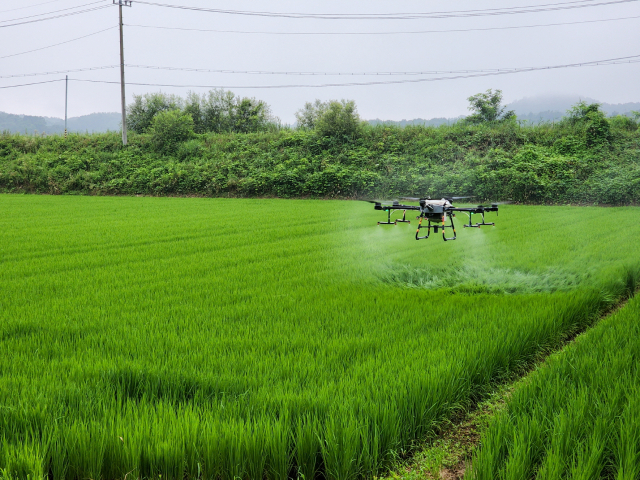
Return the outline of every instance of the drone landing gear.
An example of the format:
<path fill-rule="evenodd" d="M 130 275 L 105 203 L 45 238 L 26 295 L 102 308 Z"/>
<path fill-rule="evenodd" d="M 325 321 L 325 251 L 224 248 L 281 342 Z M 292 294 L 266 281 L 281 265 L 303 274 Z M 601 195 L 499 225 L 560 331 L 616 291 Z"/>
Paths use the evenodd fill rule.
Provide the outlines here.
<path fill-rule="evenodd" d="M 427 230 L 427 235 L 423 236 L 419 236 L 420 230 L 420 229 L 424 228 L 422 224 L 423 217 L 417 217 L 419 218 L 419 222 L 415 237 L 417 239 L 415 240 L 425 239 L 429 238 L 431 227 L 430 221 L 428 221 Z"/>
<path fill-rule="evenodd" d="M 432 227 L 437 235 L 439 229 L 442 228 L 443 241 L 456 240 L 456 234 L 455 227 L 453 221 L 452 215 L 449 216 L 451 224 L 449 225 L 445 225 L 445 217 L 442 218 L 441 225 L 431 225 L 430 219 L 428 219 L 427 230 L 427 235 L 423 236 L 419 235 L 421 229 L 425 228 L 422 224 L 423 217 L 419 217 L 419 223 L 415 238 L 416 240 L 425 239 L 429 238 Z M 445 228 L 451 228 L 453 231 L 453 237 L 447 237 L 445 232 L 446 232 Z"/>
<path fill-rule="evenodd" d="M 456 240 L 456 233 L 454 224 L 453 219 L 454 214 L 450 214 L 449 217 L 451 224 L 452 225 L 446 226 L 445 225 L 445 216 L 443 216 L 442 221 L 443 237 L 443 241 Z M 450 228 L 452 229 L 453 233 L 453 237 L 447 237 L 446 238 L 445 227 Z"/>
<path fill-rule="evenodd" d="M 466 227 L 475 228 L 480 228 L 482 225 L 495 226 L 495 223 L 485 223 L 484 213 L 480 213 L 482 217 L 482 223 L 480 223 L 472 224 L 471 219 L 471 217 L 473 213 L 469 213 L 469 223 L 464 225 L 465 229 Z"/>
<path fill-rule="evenodd" d="M 387 222 L 378 222 L 378 225 L 395 225 L 398 223 L 410 223 L 410 220 L 406 220 L 406 210 L 403 210 L 403 216 L 401 220 L 396 220 L 392 222 L 390 218 L 391 210 L 387 210 L 388 214 L 388 218 Z"/>

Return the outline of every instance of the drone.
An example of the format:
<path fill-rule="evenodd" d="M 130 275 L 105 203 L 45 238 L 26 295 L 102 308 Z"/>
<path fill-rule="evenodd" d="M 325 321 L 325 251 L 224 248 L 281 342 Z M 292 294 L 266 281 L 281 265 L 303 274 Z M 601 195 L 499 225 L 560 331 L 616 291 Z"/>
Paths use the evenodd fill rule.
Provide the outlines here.
<path fill-rule="evenodd" d="M 499 203 L 493 203 L 489 206 L 479 205 L 475 207 L 453 207 L 453 201 L 473 197 L 449 197 L 438 200 L 433 200 L 429 198 L 402 197 L 403 200 L 418 201 L 420 206 L 402 204 L 397 200 L 387 202 L 370 200 L 368 201 L 375 204 L 374 209 L 386 211 L 388 215 L 387 222 L 378 222 L 378 225 L 397 225 L 397 223 L 411 223 L 406 218 L 406 212 L 413 210 L 421 212 L 416 218 L 419 222 L 415 237 L 418 240 L 429 238 L 432 227 L 436 235 L 441 228 L 444 241 L 456 240 L 456 232 L 453 219 L 456 212 L 464 212 L 469 218 L 469 222 L 463 227 L 478 228 L 485 226 L 496 226 L 493 222 L 489 223 L 485 222 L 485 212 L 498 212 Z M 395 210 L 403 210 L 402 219 L 391 220 L 391 213 Z M 472 214 L 480 214 L 483 222 L 472 223 Z M 420 236 L 421 229 L 427 228 L 427 235 Z M 447 237 L 446 229 L 451 229 L 453 236 Z M 447 216 L 451 224 L 446 224 Z M 425 219 L 427 224 L 423 225 Z"/>

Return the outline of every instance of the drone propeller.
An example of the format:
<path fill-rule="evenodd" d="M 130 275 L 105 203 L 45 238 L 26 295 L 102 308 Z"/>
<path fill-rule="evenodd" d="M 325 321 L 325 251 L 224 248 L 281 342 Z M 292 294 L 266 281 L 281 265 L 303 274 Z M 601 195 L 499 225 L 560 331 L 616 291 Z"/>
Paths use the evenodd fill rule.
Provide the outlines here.
<path fill-rule="evenodd" d="M 497 202 L 491 203 L 492 208 L 494 206 L 495 206 L 511 204 L 514 202 L 512 201 L 505 201 L 503 202 Z M 485 205 L 478 205 L 479 209 L 481 207 L 485 207 Z"/>
<path fill-rule="evenodd" d="M 397 200 L 363 200 L 369 203 L 371 203 L 383 205 L 399 205 L 399 201 Z"/>
<path fill-rule="evenodd" d="M 423 198 L 414 197 L 401 197 L 402 200 L 417 201 L 423 200 L 421 199 Z"/>
<path fill-rule="evenodd" d="M 452 200 L 457 200 L 464 199 L 473 198 L 476 196 L 459 196 L 455 197 L 445 197 Z"/>

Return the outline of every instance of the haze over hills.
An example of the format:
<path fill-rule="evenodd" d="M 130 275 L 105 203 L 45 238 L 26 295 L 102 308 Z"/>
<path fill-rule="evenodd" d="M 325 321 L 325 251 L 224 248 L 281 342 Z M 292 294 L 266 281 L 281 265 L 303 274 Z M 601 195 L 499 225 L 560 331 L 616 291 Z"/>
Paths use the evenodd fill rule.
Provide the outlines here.
<path fill-rule="evenodd" d="M 60 134 L 64 133 L 64 119 L 52 117 L 44 117 L 12 114 L 0 112 L 0 131 L 8 131 L 12 133 L 25 133 L 32 134 L 36 133 L 56 134 Z M 69 132 L 83 132 L 96 133 L 110 131 L 120 131 L 121 113 L 95 113 L 87 115 L 68 118 L 67 124 Z"/>
<path fill-rule="evenodd" d="M 571 107 L 581 101 L 588 103 L 600 103 L 592 98 L 573 95 L 549 95 L 545 96 L 528 97 L 514 101 L 507 105 L 507 109 L 515 112 L 519 120 L 523 120 L 535 123 L 546 121 L 556 121 L 561 119 Z M 388 121 L 377 119 L 368 121 L 371 125 L 386 124 L 401 126 L 416 125 L 436 126 L 453 123 L 465 117 L 463 116 L 451 118 L 437 118 L 427 119 L 419 118 L 410 120 Z M 630 102 L 622 104 L 601 103 L 601 110 L 609 116 L 622 115 L 628 115 L 633 111 L 640 111 L 640 102 Z"/>
<path fill-rule="evenodd" d="M 621 104 L 602 103 L 592 98 L 569 95 L 548 95 L 550 96 L 527 97 L 508 104 L 507 108 L 514 111 L 520 120 L 526 120 L 536 123 L 543 121 L 552 121 L 561 119 L 571 107 L 581 101 L 588 103 L 601 103 L 601 110 L 609 116 L 622 115 L 627 115 L 634 111 L 640 111 L 640 102 L 632 102 Z"/>

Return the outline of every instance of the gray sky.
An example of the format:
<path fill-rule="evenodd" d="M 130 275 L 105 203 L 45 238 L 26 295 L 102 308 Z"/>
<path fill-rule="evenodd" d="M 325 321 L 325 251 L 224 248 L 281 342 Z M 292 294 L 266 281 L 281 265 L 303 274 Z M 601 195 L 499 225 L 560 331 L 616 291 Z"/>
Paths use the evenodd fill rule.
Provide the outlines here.
<path fill-rule="evenodd" d="M 375 72 L 416 72 L 549 66 L 640 55 L 640 0 L 599 6 L 523 14 L 407 20 L 333 20 L 282 18 L 199 12 L 133 3 L 132 8 L 124 8 L 125 64 L 219 70 L 245 70 L 342 73 Z M 506 102 L 540 94 L 577 94 L 610 103 L 639 101 L 638 82 L 640 63 L 540 71 L 493 76 L 399 84 L 319 88 L 247 89 L 229 88 L 236 93 L 265 100 L 284 123 L 293 123 L 295 111 L 314 99 L 354 99 L 363 118 L 401 119 L 451 117 L 467 113 L 467 97 L 490 88 L 503 90 Z M 117 26 L 119 10 L 114 6 L 76 15 L 9 27 L 3 25 L 42 18 L 30 16 L 88 4 L 93 0 L 0 0 L 0 57 L 40 48 Z M 355 14 L 443 12 L 565 4 L 570 0 L 428 0 L 273 1 L 235 0 L 149 0 L 166 4 L 249 11 Z M 86 38 L 32 53 L 0 58 L 0 76 L 119 65 L 118 29 L 112 29 Z M 125 73 L 127 82 L 145 83 L 241 86 L 299 84 L 307 85 L 428 78 L 434 76 L 307 76 L 206 73 L 128 68 Z M 0 89 L 0 112 L 64 117 L 64 81 L 16 88 Z M 69 117 L 120 109 L 120 85 L 69 81 Z M 407 32 L 412 31 L 478 29 L 622 18 L 639 18 L 593 23 L 542 27 L 460 32 L 376 35 L 275 35 L 207 32 L 145 28 L 133 25 L 143 25 L 193 29 L 277 32 Z M 119 81 L 119 68 L 69 73 L 69 78 Z M 188 88 L 127 85 L 127 102 L 134 95 L 158 90 L 185 95 Z M 0 86 L 64 78 L 64 73 L 44 76 L 0 78 Z M 607 3 L 613 0 L 570 1 L 571 5 Z M 85 8 L 111 4 L 111 0 L 102 0 Z M 202 93 L 208 88 L 191 88 Z"/>

